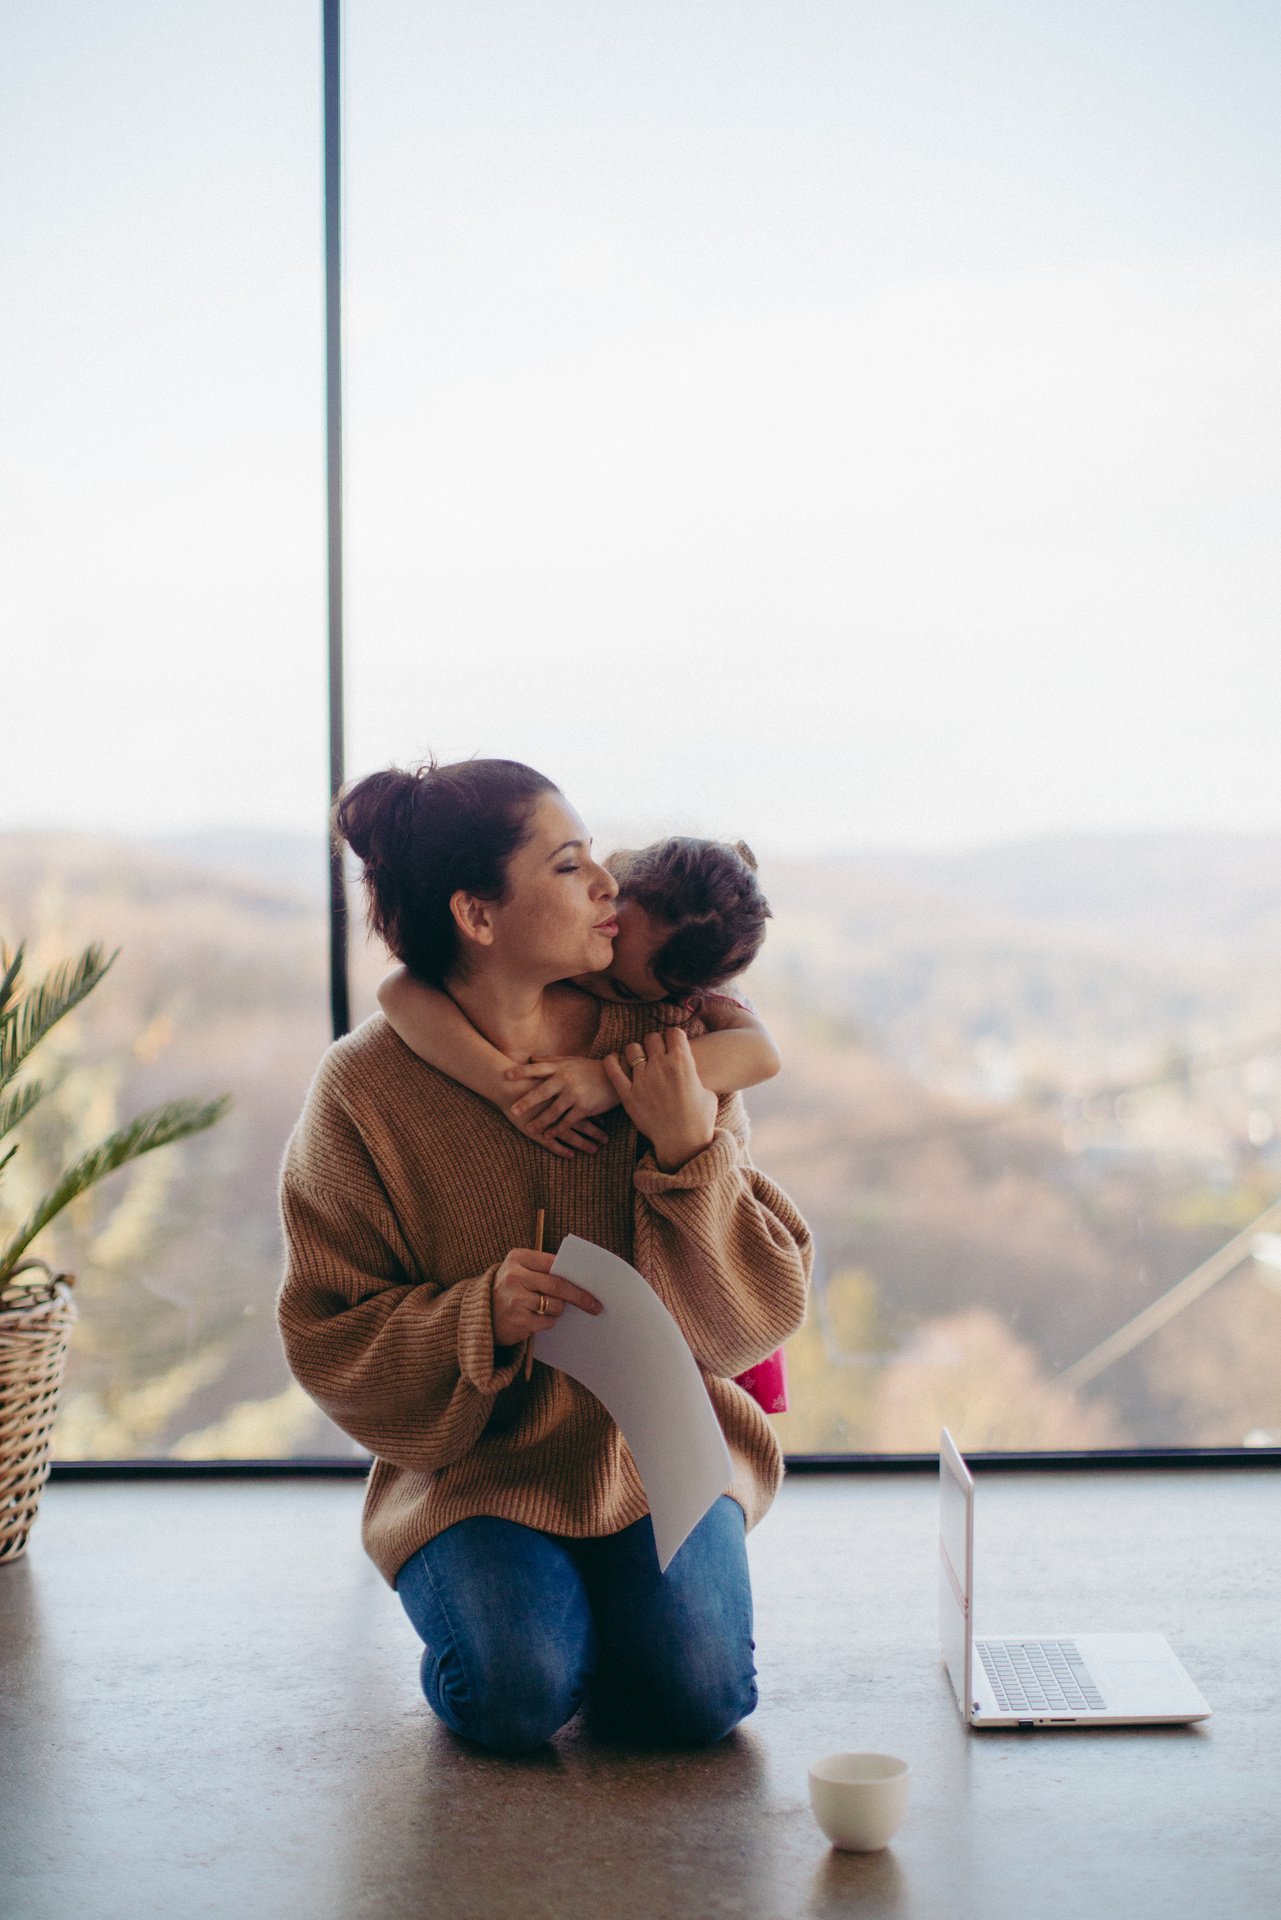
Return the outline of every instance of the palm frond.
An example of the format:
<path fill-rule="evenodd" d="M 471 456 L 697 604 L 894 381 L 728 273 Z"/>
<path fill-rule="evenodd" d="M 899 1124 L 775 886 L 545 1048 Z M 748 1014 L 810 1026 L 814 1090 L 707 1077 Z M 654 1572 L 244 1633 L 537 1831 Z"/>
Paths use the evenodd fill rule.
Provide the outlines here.
<path fill-rule="evenodd" d="M 0 1173 L 2 1173 L 4 1168 L 17 1152 L 19 1144 L 15 1143 L 2 1155 L 0 1155 Z"/>
<path fill-rule="evenodd" d="M 70 1202 L 113 1171 L 146 1152 L 204 1130 L 220 1119 L 232 1103 L 227 1095 L 208 1103 L 189 1101 L 172 1102 L 146 1112 L 72 1163 L 0 1253 L 0 1285 L 4 1281 L 29 1244 Z"/>
<path fill-rule="evenodd" d="M 0 1099 L 0 1139 L 26 1116 L 44 1094 L 45 1090 L 43 1083 L 37 1080 L 28 1080 L 24 1085 Z"/>
<path fill-rule="evenodd" d="M 14 992 L 21 973 L 25 949 L 23 945 L 19 945 L 11 960 L 7 946 L 0 950 L 0 962 L 4 969 L 3 976 L 0 980 L 0 1016 L 4 1013 Z"/>
<path fill-rule="evenodd" d="M 94 943 L 77 958 L 54 969 L 37 987 L 0 1013 L 0 1088 L 10 1081 L 32 1049 L 59 1020 L 88 995 L 112 965 L 119 950 L 104 958 L 102 947 Z M 12 967 L 5 973 L 8 981 Z M 20 954 L 13 967 L 19 965 Z"/>

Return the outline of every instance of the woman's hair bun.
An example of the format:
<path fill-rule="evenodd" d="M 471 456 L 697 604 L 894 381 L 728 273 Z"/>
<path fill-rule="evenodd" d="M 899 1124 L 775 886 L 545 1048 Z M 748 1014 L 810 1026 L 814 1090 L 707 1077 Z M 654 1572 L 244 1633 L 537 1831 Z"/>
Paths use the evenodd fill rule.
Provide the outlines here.
<path fill-rule="evenodd" d="M 380 868 L 393 861 L 408 839 L 415 795 L 429 768 L 410 770 L 390 768 L 369 775 L 345 791 L 333 808 L 333 829 L 336 837 L 343 839 L 366 867 Z"/>
<path fill-rule="evenodd" d="M 450 902 L 458 890 L 496 901 L 506 896 L 508 861 L 529 835 L 532 811 L 543 794 L 557 791 L 550 779 L 523 764 L 491 758 L 442 765 L 433 757 L 408 769 L 388 767 L 357 781 L 342 793 L 330 815 L 334 839 L 345 841 L 361 862 L 369 927 L 418 979 L 440 987 L 461 958 Z"/>

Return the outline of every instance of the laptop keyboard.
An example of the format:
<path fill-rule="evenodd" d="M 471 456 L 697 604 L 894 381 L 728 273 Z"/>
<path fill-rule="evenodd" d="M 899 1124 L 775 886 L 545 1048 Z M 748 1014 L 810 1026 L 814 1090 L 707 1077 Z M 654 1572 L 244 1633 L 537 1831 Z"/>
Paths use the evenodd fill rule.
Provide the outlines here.
<path fill-rule="evenodd" d="M 1074 1642 L 1067 1640 L 986 1640 L 975 1643 L 1000 1709 L 1007 1711 L 1102 1711 L 1105 1704 Z"/>

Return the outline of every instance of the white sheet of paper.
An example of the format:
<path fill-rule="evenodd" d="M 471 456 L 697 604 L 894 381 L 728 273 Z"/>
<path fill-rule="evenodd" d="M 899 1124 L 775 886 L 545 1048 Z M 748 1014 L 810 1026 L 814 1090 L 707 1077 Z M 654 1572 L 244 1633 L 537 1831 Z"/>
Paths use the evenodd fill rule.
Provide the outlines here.
<path fill-rule="evenodd" d="M 588 1388 L 605 1406 L 628 1442 L 648 1498 L 661 1571 L 665 1571 L 683 1542 L 719 1496 L 728 1490 L 733 1470 L 729 1452 L 694 1357 L 678 1325 L 640 1273 L 622 1259 L 591 1242 L 569 1234 L 562 1241 L 552 1271 L 584 1288 L 603 1304 L 600 1316 L 567 1305 L 551 1329 L 535 1338 L 534 1359 L 563 1370 Z"/>

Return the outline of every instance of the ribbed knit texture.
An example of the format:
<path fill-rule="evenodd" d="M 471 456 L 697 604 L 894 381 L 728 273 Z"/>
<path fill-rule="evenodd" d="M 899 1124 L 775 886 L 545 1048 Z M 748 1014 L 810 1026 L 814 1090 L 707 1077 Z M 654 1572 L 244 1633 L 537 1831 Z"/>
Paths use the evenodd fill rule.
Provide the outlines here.
<path fill-rule="evenodd" d="M 752 1526 L 768 1508 L 782 1476 L 781 1452 L 766 1415 L 732 1379 L 771 1352 L 802 1323 L 812 1252 L 809 1230 L 785 1194 L 749 1162 L 745 1113 L 739 1096 L 722 1100 L 713 1144 L 673 1174 L 661 1172 L 620 1108 L 602 1118 L 609 1145 L 564 1162 L 524 1139 L 492 1105 L 417 1059 L 379 1014 L 324 1055 L 285 1153 L 281 1192 L 288 1261 L 277 1304 L 284 1349 L 294 1375 L 329 1417 L 374 1455 L 363 1517 L 363 1545 L 390 1585 L 403 1562 L 436 1533 L 482 1513 L 575 1538 L 617 1532 L 649 1511 L 643 1488 L 623 1436 L 597 1399 L 569 1376 L 537 1363 L 525 1382 L 522 1347 L 494 1347 L 490 1287 L 509 1249 L 532 1244 L 537 1208 L 546 1210 L 545 1246 L 553 1251 L 568 1232 L 596 1242 L 636 1265 L 680 1324 L 707 1384 L 734 1463 L 730 1492 Z M 690 1024 L 675 1008 L 604 1004 L 591 1055 L 599 1058 L 659 1024 Z"/>

